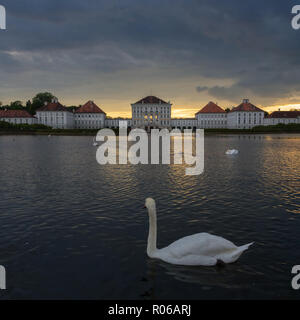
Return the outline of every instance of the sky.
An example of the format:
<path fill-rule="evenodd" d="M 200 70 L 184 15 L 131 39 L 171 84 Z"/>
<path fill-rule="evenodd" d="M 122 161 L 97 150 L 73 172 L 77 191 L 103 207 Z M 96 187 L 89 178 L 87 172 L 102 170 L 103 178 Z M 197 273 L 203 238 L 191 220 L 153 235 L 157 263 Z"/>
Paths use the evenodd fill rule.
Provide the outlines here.
<path fill-rule="evenodd" d="M 0 100 L 3 104 L 16 100 L 25 102 L 39 92 L 50 91 L 65 105 L 78 105 L 92 99 L 110 116 L 131 116 L 131 104 L 148 95 L 155 95 L 173 104 L 172 117 L 191 117 L 211 100 L 224 108 L 237 106 L 243 98 L 249 98 L 251 102 L 267 111 L 300 108 L 300 30 L 293 30 L 291 26 L 291 9 L 298 1 L 280 0 L 238 0 L 47 0 L 0 0 L 0 4 L 5 6 L 7 15 L 7 30 L 0 30 Z"/>

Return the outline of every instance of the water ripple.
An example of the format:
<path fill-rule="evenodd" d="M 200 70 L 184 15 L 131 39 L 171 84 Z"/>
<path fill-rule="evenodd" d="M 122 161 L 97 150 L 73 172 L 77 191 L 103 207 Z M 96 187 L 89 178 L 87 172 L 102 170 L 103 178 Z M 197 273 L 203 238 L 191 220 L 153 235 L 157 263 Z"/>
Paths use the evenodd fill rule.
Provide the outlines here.
<path fill-rule="evenodd" d="M 8 290 L 0 292 L 0 298 L 23 299 L 43 298 L 138 299 L 184 298 L 188 299 L 255 298 L 298 298 L 296 292 L 290 289 L 291 267 L 300 263 L 300 255 L 298 251 L 300 220 L 300 135 L 251 135 L 230 136 L 210 136 L 205 138 L 205 172 L 199 176 L 185 176 L 185 165 L 117 165 L 98 166 L 90 137 L 70 137 L 0 136 L 1 173 L 0 178 L 0 222 L 1 228 L 0 261 L 9 271 Z M 148 228 L 147 214 L 143 208 L 145 197 L 156 198 L 158 210 L 158 246 L 164 246 L 182 236 L 204 231 L 223 236 L 240 245 L 248 242 L 255 241 L 253 246 L 238 262 L 223 269 L 196 267 L 179 267 L 148 259 L 145 252 Z M 225 157 L 224 152 L 230 148 L 239 149 L 237 157 Z"/>

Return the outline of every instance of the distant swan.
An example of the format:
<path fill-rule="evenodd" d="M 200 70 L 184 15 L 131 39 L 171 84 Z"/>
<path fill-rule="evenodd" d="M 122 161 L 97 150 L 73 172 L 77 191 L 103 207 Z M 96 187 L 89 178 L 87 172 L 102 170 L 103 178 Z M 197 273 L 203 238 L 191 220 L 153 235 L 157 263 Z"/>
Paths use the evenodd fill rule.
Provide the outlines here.
<path fill-rule="evenodd" d="M 233 155 L 238 154 L 239 151 L 235 149 L 230 149 L 226 151 L 226 154 L 229 155 Z"/>
<path fill-rule="evenodd" d="M 93 146 L 98 146 L 99 145 L 96 141 L 94 137 L 93 144 Z"/>
<path fill-rule="evenodd" d="M 157 238 L 156 204 L 152 198 L 147 198 L 144 206 L 148 209 L 149 217 L 149 233 L 148 238 L 147 253 L 150 258 L 156 258 L 172 264 L 179 265 L 195 266 L 199 265 L 206 266 L 212 266 L 218 264 L 231 263 L 236 261 L 244 251 L 248 249 L 253 243 L 251 243 L 238 247 L 231 242 L 223 238 L 206 233 L 199 233 L 179 239 L 168 246 L 158 250 L 156 246 Z"/>

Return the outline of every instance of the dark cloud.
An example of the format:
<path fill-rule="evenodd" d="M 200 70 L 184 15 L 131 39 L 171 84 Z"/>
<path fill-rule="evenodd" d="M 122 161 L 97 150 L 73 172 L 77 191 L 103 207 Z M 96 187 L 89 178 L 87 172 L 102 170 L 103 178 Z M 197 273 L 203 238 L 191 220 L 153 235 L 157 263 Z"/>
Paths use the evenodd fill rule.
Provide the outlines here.
<path fill-rule="evenodd" d="M 127 69 L 137 73 L 136 78 L 143 77 L 143 69 L 160 69 L 162 75 L 176 73 L 177 78 L 191 76 L 205 77 L 216 80 L 232 79 L 232 86 L 217 86 L 195 85 L 197 92 L 207 91 L 211 96 L 219 99 L 234 100 L 244 95 L 261 97 L 270 102 L 286 97 L 292 99 L 293 94 L 299 90 L 300 77 L 299 32 L 293 31 L 290 24 L 293 1 L 250 0 L 246 1 L 230 0 L 112 0 L 108 1 L 98 0 L 83 1 L 75 0 L 2 0 L 1 4 L 5 5 L 7 10 L 7 30 L 0 33 L 0 61 L 1 83 L 11 81 L 11 86 L 15 86 L 23 75 L 31 74 L 27 81 L 26 86 L 44 77 L 45 84 L 54 87 L 67 82 L 73 85 L 94 79 L 105 73 L 113 74 Z"/>
<path fill-rule="evenodd" d="M 201 92 L 206 91 L 210 88 L 206 86 L 197 86 L 196 89 L 197 92 Z"/>

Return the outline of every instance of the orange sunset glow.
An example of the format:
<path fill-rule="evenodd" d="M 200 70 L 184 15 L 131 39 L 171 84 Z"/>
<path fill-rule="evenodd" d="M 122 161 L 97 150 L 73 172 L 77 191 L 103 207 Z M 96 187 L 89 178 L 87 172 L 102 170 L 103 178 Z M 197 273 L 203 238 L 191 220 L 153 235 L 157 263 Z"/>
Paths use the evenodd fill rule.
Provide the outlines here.
<path fill-rule="evenodd" d="M 194 118 L 195 114 L 196 113 L 206 104 L 204 103 L 203 103 L 197 107 L 198 106 L 192 107 L 187 107 L 177 106 L 174 102 L 172 110 L 172 117 L 175 118 Z M 119 117 L 130 118 L 131 116 L 131 107 L 129 103 L 127 107 L 128 110 L 124 110 L 124 108 L 117 110 L 117 106 L 112 107 L 113 110 L 110 111 L 110 107 L 105 109 L 108 117 L 110 117 L 114 118 Z M 300 104 L 296 104 L 278 105 L 263 107 L 265 106 L 259 106 L 259 104 L 256 105 L 260 107 L 260 108 L 269 113 L 280 110 L 283 111 L 295 110 L 294 109 L 300 110 Z M 222 109 L 231 108 L 231 106 L 227 106 L 221 105 Z"/>

